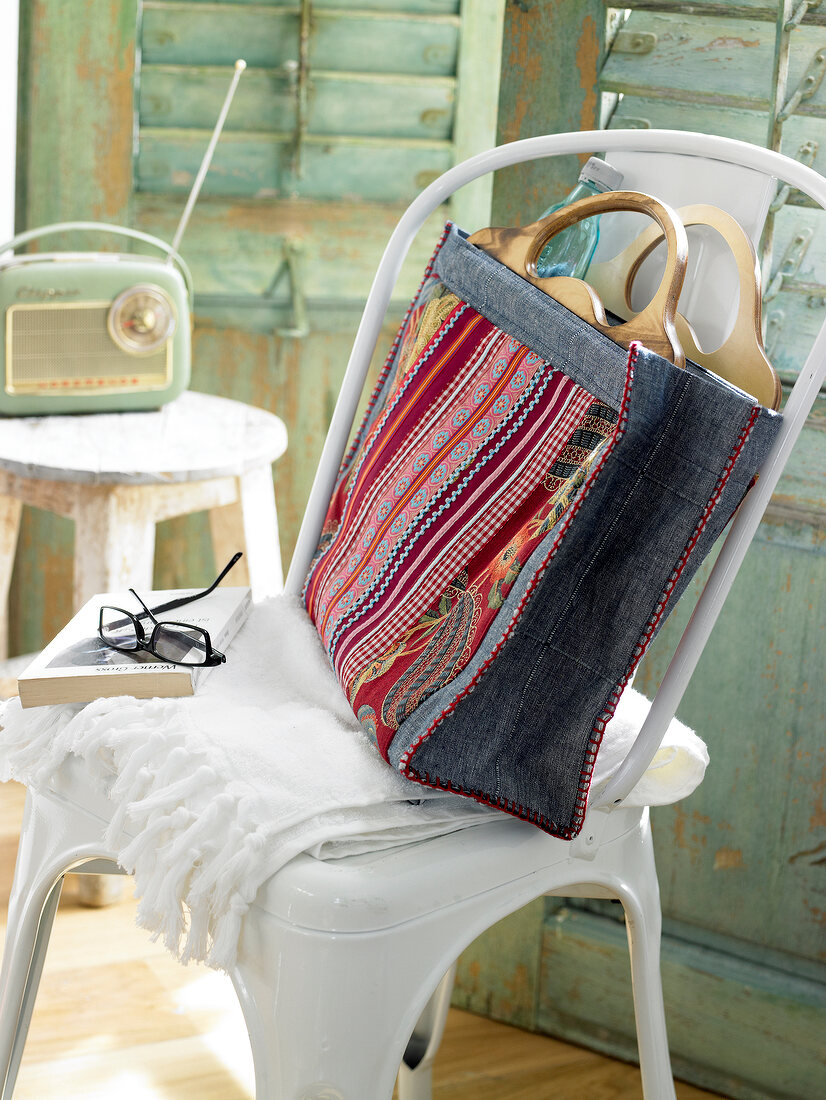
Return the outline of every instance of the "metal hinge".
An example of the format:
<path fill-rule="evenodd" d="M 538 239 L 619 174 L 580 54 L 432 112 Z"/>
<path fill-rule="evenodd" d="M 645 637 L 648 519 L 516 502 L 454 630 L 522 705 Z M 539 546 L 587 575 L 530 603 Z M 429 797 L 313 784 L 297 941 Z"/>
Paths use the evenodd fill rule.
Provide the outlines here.
<path fill-rule="evenodd" d="M 296 93 L 296 127 L 294 137 L 292 156 L 292 172 L 297 178 L 303 175 L 302 153 L 308 126 L 309 79 L 309 44 L 312 9 L 311 0 L 301 0 L 299 28 L 299 58 Z"/>
<path fill-rule="evenodd" d="M 783 26 L 783 31 L 790 31 L 800 24 L 809 11 L 813 11 L 820 7 L 821 0 L 802 0 L 789 19 Z"/>
<path fill-rule="evenodd" d="M 283 259 L 266 293 L 273 297 L 276 288 L 285 275 L 288 281 L 290 300 L 290 319 L 287 325 L 276 328 L 276 334 L 282 337 L 305 338 L 309 332 L 309 325 L 305 298 L 301 279 L 299 263 L 302 247 L 299 242 L 292 240 L 285 240 L 283 246 Z"/>
<path fill-rule="evenodd" d="M 232 322 L 244 328 L 254 319 L 253 331 L 269 331 L 280 337 L 302 338 L 307 336 L 310 330 L 307 306 L 300 270 L 301 243 L 294 240 L 283 240 L 281 259 L 269 284 L 261 294 L 227 293 L 196 295 L 196 314 L 199 308 L 214 316 L 215 309 L 222 317 L 228 314 L 234 318 Z M 288 286 L 288 296 L 286 300 L 276 297 L 276 291 L 286 278 Z M 286 324 L 272 324 L 273 316 L 280 317 L 285 311 L 287 315 Z"/>
<path fill-rule="evenodd" d="M 780 338 L 785 321 L 785 315 L 784 311 L 779 309 L 771 312 L 766 318 L 766 331 L 765 335 L 764 346 L 767 356 L 772 357 L 778 346 Z"/>
<path fill-rule="evenodd" d="M 776 272 L 764 292 L 763 301 L 768 302 L 774 299 L 783 287 L 784 281 L 789 279 L 796 274 L 812 240 L 814 230 L 806 228 L 798 231 L 786 249 Z"/>
<path fill-rule="evenodd" d="M 795 155 L 794 159 L 807 166 L 812 166 L 819 150 L 819 142 L 811 140 L 801 145 Z M 784 184 L 779 190 L 769 209 L 771 213 L 775 213 L 785 205 L 794 189 L 788 184 Z"/>
<path fill-rule="evenodd" d="M 308 126 L 309 82 L 310 77 L 309 46 L 312 12 L 312 0 L 301 0 L 299 12 L 297 59 L 287 59 L 281 67 L 281 72 L 287 80 L 295 102 L 295 125 L 292 138 L 287 173 L 287 188 L 294 192 L 296 183 L 303 176 L 303 152 Z"/>
<path fill-rule="evenodd" d="M 801 102 L 812 97 L 819 87 L 826 72 L 826 48 L 821 48 L 816 52 L 796 89 L 777 115 L 777 121 L 784 121 L 794 113 Z"/>

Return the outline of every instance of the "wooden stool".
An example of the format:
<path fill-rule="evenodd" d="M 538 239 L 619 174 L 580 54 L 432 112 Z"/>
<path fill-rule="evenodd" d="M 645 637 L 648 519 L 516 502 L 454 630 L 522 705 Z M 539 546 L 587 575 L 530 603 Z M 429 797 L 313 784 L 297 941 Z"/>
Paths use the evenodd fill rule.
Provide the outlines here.
<path fill-rule="evenodd" d="M 208 509 L 217 569 L 240 548 L 245 554 L 233 570 L 231 584 L 251 586 L 254 600 L 278 593 L 284 585 L 271 465 L 287 448 L 286 427 L 276 415 L 232 400 L 189 392 L 155 412 L 13 418 L 3 419 L 0 428 L 0 660 L 6 659 L 8 643 L 8 598 L 22 506 L 28 504 L 75 520 L 75 545 L 73 598 L 75 611 L 96 593 L 134 588 L 143 592 L 152 590 L 156 522 L 181 515 Z M 83 875 L 79 881 L 80 899 L 91 906 L 119 901 L 122 881 L 118 876 Z"/>
<path fill-rule="evenodd" d="M 11 418 L 3 419 L 0 434 L 0 661 L 7 655 L 8 596 L 22 505 L 28 504 L 75 520 L 74 610 L 96 593 L 123 589 L 152 590 L 156 522 L 181 515 L 208 509 L 214 550 L 218 569 L 240 548 L 245 554 L 233 571 L 232 584 L 250 584 L 254 600 L 278 593 L 284 585 L 271 465 L 286 450 L 287 434 L 282 420 L 270 413 L 232 400 L 189 392 L 155 412 Z"/>

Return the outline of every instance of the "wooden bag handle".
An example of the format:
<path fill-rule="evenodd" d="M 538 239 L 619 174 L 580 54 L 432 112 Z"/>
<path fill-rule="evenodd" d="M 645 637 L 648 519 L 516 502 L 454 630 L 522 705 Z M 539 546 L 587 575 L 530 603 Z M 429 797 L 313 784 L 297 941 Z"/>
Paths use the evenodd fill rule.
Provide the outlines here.
<path fill-rule="evenodd" d="M 616 191 L 584 198 L 526 227 L 514 229 L 488 228 L 473 234 L 468 240 L 488 252 L 505 265 L 547 293 L 590 325 L 624 347 L 637 340 L 681 368 L 685 365 L 685 358 L 675 326 L 676 307 L 685 275 L 688 245 L 684 227 L 673 209 L 650 195 L 632 191 Z M 541 278 L 536 275 L 536 264 L 545 245 L 559 232 L 588 217 L 616 211 L 628 211 L 646 214 L 656 222 L 660 232 L 657 239 L 665 238 L 668 252 L 665 271 L 656 293 L 644 310 L 627 322 L 617 325 L 609 324 L 601 301 L 595 290 L 582 280 L 564 276 Z"/>
<path fill-rule="evenodd" d="M 682 314 L 677 313 L 675 323 L 679 339 L 688 357 L 750 394 L 766 407 L 778 409 L 782 396 L 782 388 L 777 373 L 767 357 L 762 340 L 762 299 L 759 261 L 752 240 L 734 217 L 718 207 L 708 204 L 692 204 L 676 211 L 685 227 L 707 225 L 717 231 L 731 249 L 737 265 L 740 287 L 738 310 L 732 331 L 719 349 L 708 352 L 703 350 L 691 325 Z M 656 226 L 650 226 L 613 260 L 592 268 L 589 274 L 601 288 L 611 283 L 622 295 L 622 303 L 630 310 L 633 284 L 641 265 L 663 238 Z M 625 314 L 619 301 L 612 301 L 610 295 L 601 289 L 600 293 L 608 306 Z"/>

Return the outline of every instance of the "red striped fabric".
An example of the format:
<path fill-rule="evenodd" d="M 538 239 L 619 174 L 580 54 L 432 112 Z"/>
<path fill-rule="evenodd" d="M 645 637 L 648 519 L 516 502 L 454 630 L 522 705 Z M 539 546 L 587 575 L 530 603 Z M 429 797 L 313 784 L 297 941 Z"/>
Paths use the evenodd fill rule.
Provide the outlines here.
<path fill-rule="evenodd" d="M 526 559 L 565 510 L 567 489 L 579 482 L 602 442 L 593 396 L 464 303 L 451 301 L 443 287 L 445 317 L 410 362 L 420 331 L 409 331 L 397 356 L 398 373 L 386 390 L 369 430 L 363 433 L 329 507 L 324 540 L 306 585 L 306 603 L 354 710 L 385 753 L 400 723 L 428 696 L 452 680 L 476 653 Z M 582 428 L 588 428 L 589 449 L 582 446 Z M 427 313 L 422 311 L 417 324 L 425 325 Z"/>

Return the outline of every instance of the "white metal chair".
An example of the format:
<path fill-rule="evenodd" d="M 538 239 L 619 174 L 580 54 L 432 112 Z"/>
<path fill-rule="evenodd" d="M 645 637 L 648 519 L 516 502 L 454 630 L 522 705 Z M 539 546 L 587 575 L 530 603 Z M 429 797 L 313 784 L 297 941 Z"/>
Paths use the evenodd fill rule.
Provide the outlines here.
<path fill-rule="evenodd" d="M 553 839 L 528 824 L 507 817 L 391 851 L 326 862 L 302 855 L 264 885 L 243 922 L 237 963 L 231 974 L 251 1034 L 257 1100 L 389 1100 L 397 1072 L 402 1100 L 426 1100 L 431 1094 L 431 1065 L 444 1026 L 455 958 L 485 928 L 542 894 L 619 898 L 626 913 L 643 1087 L 646 1100 L 674 1098 L 659 973 L 660 905 L 647 810 L 624 808 L 623 801 L 645 771 L 674 713 L 793 445 L 826 374 L 826 324 L 786 405 L 783 432 L 733 525 L 641 732 L 621 768 L 588 811 L 581 835 L 571 842 Z M 776 179 L 792 184 L 826 208 L 826 181 L 811 169 L 771 151 L 722 138 L 680 132 L 635 130 L 554 135 L 516 142 L 477 156 L 445 173 L 419 196 L 402 218 L 383 257 L 363 317 L 288 576 L 287 591 L 298 592 L 312 554 L 384 312 L 405 253 L 422 222 L 458 187 L 493 169 L 547 156 L 603 150 L 622 163 L 626 186 L 649 190 L 676 206 L 690 200 L 716 202 L 746 222 L 754 237 Z M 0 1072 L 5 1100 L 11 1098 L 64 873 L 70 870 L 117 871 L 115 856 L 101 841 L 110 809 L 74 760 L 47 793 L 29 794 L 22 830 L 0 986 Z"/>

